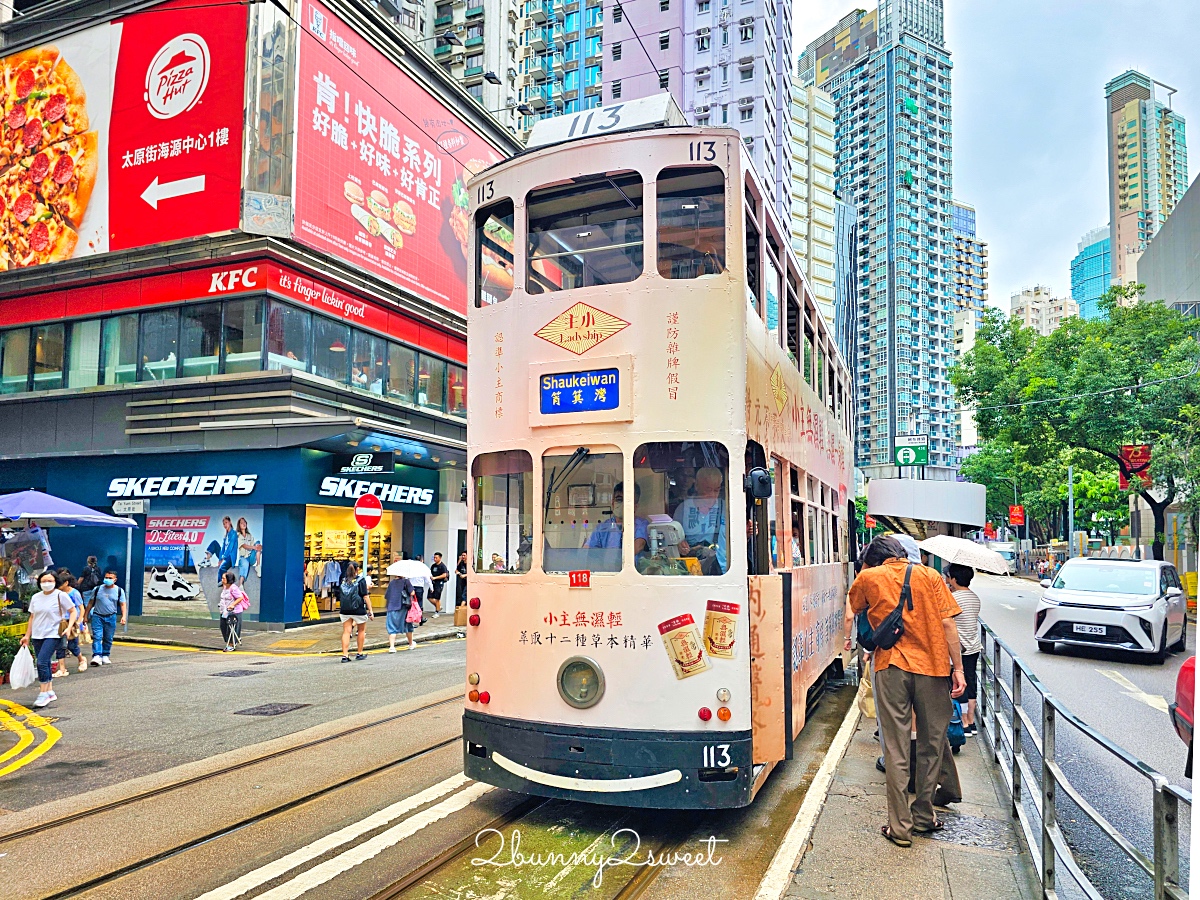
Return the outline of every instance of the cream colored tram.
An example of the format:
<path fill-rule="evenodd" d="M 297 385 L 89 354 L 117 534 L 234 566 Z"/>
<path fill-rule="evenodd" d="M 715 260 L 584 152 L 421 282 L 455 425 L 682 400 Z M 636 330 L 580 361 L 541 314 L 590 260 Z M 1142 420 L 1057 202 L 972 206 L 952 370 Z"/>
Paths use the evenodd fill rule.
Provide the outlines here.
<path fill-rule="evenodd" d="M 464 726 L 464 771 L 472 778 L 517 792 L 616 805 L 668 808 L 720 808 L 747 805 L 804 725 L 810 695 L 838 656 L 849 555 L 850 377 L 735 130 L 674 127 L 582 138 L 523 153 L 471 181 L 474 266 L 468 322 L 472 392 L 468 416 L 471 532 Z"/>

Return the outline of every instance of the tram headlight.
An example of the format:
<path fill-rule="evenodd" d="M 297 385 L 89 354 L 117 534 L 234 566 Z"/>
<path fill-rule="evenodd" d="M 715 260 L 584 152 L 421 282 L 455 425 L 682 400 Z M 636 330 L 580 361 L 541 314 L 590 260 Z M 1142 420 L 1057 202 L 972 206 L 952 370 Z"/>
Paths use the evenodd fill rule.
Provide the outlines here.
<path fill-rule="evenodd" d="M 579 709 L 588 708 L 596 704 L 604 694 L 605 680 L 602 671 L 596 662 L 587 657 L 569 657 L 559 668 L 557 678 L 557 686 L 560 696 L 571 706 Z"/>
<path fill-rule="evenodd" d="M 471 673 L 468 677 L 468 682 L 473 686 L 478 685 L 480 680 L 478 673 Z"/>
<path fill-rule="evenodd" d="M 716 696 L 719 702 L 723 704 L 728 703 L 731 698 L 731 692 L 725 688 L 721 688 L 716 692 Z"/>

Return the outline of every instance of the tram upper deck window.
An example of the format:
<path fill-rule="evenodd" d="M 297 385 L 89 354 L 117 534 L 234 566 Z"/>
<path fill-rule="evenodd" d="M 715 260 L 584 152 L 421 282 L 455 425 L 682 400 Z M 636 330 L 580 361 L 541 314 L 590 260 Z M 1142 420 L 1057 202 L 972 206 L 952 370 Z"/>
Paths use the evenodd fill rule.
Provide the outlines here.
<path fill-rule="evenodd" d="M 476 307 L 488 306 L 506 300 L 511 294 L 514 284 L 514 203 L 510 200 L 505 200 L 477 210 L 475 219 L 476 237 Z"/>
<path fill-rule="evenodd" d="M 471 464 L 475 490 L 475 550 L 474 569 L 478 572 L 517 574 L 529 571 L 531 566 L 533 527 L 532 509 L 534 500 L 532 458 L 527 451 L 513 450 L 478 455 Z"/>
<path fill-rule="evenodd" d="M 635 567 L 644 575 L 722 575 L 729 569 L 729 534 L 728 451 L 719 442 L 661 442 L 642 444 L 634 453 L 634 473 L 639 495 L 633 511 L 637 523 L 645 522 L 647 542 L 645 551 L 635 554 Z"/>
<path fill-rule="evenodd" d="M 544 497 L 543 508 L 544 555 L 542 568 L 549 573 L 562 573 L 571 571 L 616 572 L 621 570 L 623 540 L 628 530 L 624 523 L 622 472 L 623 461 L 620 453 L 593 453 L 582 446 L 572 453 L 548 455 L 543 458 Z M 636 544 L 644 545 L 646 537 L 642 525 L 634 528 Z"/>
<path fill-rule="evenodd" d="M 592 286 L 631 282 L 642 274 L 644 253 L 643 236 L 643 188 L 641 176 L 635 172 L 617 172 L 574 179 L 570 182 L 531 191 L 527 197 L 528 239 L 527 292 L 535 294 Z"/>
<path fill-rule="evenodd" d="M 659 172 L 657 184 L 658 248 L 658 271 L 662 277 L 670 279 L 689 279 L 723 272 L 725 267 L 725 215 L 724 174 L 717 167 L 672 167 Z"/>

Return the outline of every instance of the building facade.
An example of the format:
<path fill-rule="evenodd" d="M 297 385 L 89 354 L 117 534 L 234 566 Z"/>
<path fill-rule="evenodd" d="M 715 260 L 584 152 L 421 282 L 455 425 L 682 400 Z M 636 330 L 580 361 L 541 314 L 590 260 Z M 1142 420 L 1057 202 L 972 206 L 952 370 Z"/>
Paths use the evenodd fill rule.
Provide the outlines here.
<path fill-rule="evenodd" d="M 1071 297 L 1055 298 L 1048 286 L 1038 285 L 1013 294 L 1010 299 L 1010 316 L 1020 321 L 1022 325 L 1032 328 L 1041 335 L 1048 335 L 1059 327 L 1066 318 L 1079 315 L 1079 306 Z"/>
<path fill-rule="evenodd" d="M 1109 196 L 1112 279 L 1117 285 L 1136 282 L 1136 258 L 1165 222 L 1188 187 L 1188 175 L 1185 119 L 1170 108 L 1170 100 L 1175 91 L 1139 72 L 1130 69 L 1105 85 L 1109 165 Z"/>
<path fill-rule="evenodd" d="M 834 107 L 829 95 L 815 86 L 802 87 L 794 76 L 791 102 L 789 148 L 791 160 L 791 242 L 824 316 L 833 325 L 836 318 L 836 198 L 834 192 Z"/>
<path fill-rule="evenodd" d="M 1071 297 L 1078 305 L 1081 318 L 1088 319 L 1101 318 L 1104 314 L 1098 303 L 1112 283 L 1112 259 L 1109 226 L 1102 226 L 1086 233 L 1079 242 L 1077 255 L 1071 260 Z"/>
<path fill-rule="evenodd" d="M 422 36 L 421 48 L 433 53 L 440 65 L 479 103 L 515 135 L 520 122 L 518 54 L 521 36 L 518 28 L 521 3 L 517 0 L 475 0 L 458 2 L 432 0 L 419 14 L 402 6 L 400 16 L 432 21 L 432 37 Z M 453 34 L 455 43 L 450 43 L 446 37 Z"/>
<path fill-rule="evenodd" d="M 1145 299 L 1152 301 L 1161 300 L 1189 317 L 1200 319 L 1200 189 L 1193 183 L 1176 207 L 1169 219 L 1149 243 L 1138 264 L 1139 280 L 1146 285 Z"/>
<path fill-rule="evenodd" d="M 855 373 L 857 364 L 858 298 L 858 279 L 855 265 L 858 258 L 858 217 L 856 207 L 837 199 L 835 213 L 835 264 L 834 333 L 836 343 L 844 358 L 850 371 Z M 851 402 L 857 404 L 857 379 L 852 379 Z"/>
<path fill-rule="evenodd" d="M 859 225 L 858 284 L 858 366 L 855 379 L 859 390 L 856 462 L 870 478 L 893 473 L 892 454 L 896 435 L 927 433 L 931 452 L 926 478 L 954 479 L 956 414 L 947 370 L 953 362 L 954 248 L 952 224 L 951 63 L 944 41 L 941 0 L 883 0 L 876 11 L 853 11 L 806 48 L 800 60 L 800 79 L 828 91 L 836 105 L 836 192 L 857 208 Z"/>
<path fill-rule="evenodd" d="M 454 556 L 465 543 L 466 279 L 466 180 L 520 148 L 514 138 L 385 12 L 352 2 L 306 0 L 295 9 L 214 1 L 176 7 L 117 2 L 95 19 L 85 2 L 32 11 L 5 26 L 10 47 L 52 46 L 88 97 L 89 139 L 79 141 L 83 155 L 103 138 L 109 151 L 92 159 L 93 188 L 85 217 L 42 211 L 57 233 L 76 237 L 42 258 L 14 256 L 6 246 L 0 296 L 0 411 L 13 426 L 0 433 L 0 491 L 36 488 L 106 511 L 120 503 L 138 523 L 131 542 L 102 528 L 50 529 L 55 562 L 78 571 L 89 553 L 123 573 L 133 615 L 169 621 L 216 622 L 216 574 L 232 561 L 245 571 L 251 628 L 334 615 L 329 579 L 347 560 L 371 566 L 379 586 L 395 554 Z M 355 522 L 353 504 L 365 493 L 378 495 L 385 515 L 368 537 Z M 206 50 L 201 65 L 179 70 L 183 38 Z"/>
<path fill-rule="evenodd" d="M 961 308 L 954 313 L 954 348 L 956 361 L 961 362 L 964 356 L 973 348 L 976 338 L 976 332 L 980 322 L 972 308 Z M 978 449 L 978 432 L 973 412 L 960 406 L 956 412 L 956 444 L 959 463 Z"/>
<path fill-rule="evenodd" d="M 982 324 L 983 309 L 988 297 L 988 244 L 977 237 L 975 208 L 954 200 L 952 217 L 955 246 L 955 312 L 969 311 L 973 314 L 976 325 Z M 955 330 L 957 336 L 957 324 Z"/>

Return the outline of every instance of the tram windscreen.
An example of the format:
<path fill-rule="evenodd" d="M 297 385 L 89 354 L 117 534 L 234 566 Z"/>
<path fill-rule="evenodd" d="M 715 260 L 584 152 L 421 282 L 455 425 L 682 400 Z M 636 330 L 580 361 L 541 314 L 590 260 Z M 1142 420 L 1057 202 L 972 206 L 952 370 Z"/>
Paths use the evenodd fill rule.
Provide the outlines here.
<path fill-rule="evenodd" d="M 624 521 L 623 488 L 621 482 L 623 461 L 620 453 L 591 453 L 583 447 L 570 454 L 543 457 L 544 569 L 547 573 L 562 573 L 574 571 L 617 572 L 622 568 L 622 547 L 628 529 Z M 638 541 L 644 541 L 645 535 L 635 528 Z"/>
<path fill-rule="evenodd" d="M 635 554 L 635 567 L 643 575 L 681 575 L 714 576 L 723 574 L 729 570 L 729 533 L 728 452 L 719 442 L 665 442 L 642 444 L 635 452 L 633 466 L 639 496 L 634 511 L 636 521 L 645 522 L 647 537 L 645 550 Z"/>
<path fill-rule="evenodd" d="M 591 286 L 632 282 L 643 272 L 643 186 L 641 176 L 635 172 L 618 172 L 586 177 L 531 191 L 526 200 L 528 219 L 527 292 L 534 294 Z"/>
<path fill-rule="evenodd" d="M 525 451 L 513 450 L 478 455 L 472 462 L 472 476 L 474 480 L 475 517 L 474 568 L 476 572 L 521 573 L 530 571 L 533 543 L 533 465 L 531 455 Z"/>

